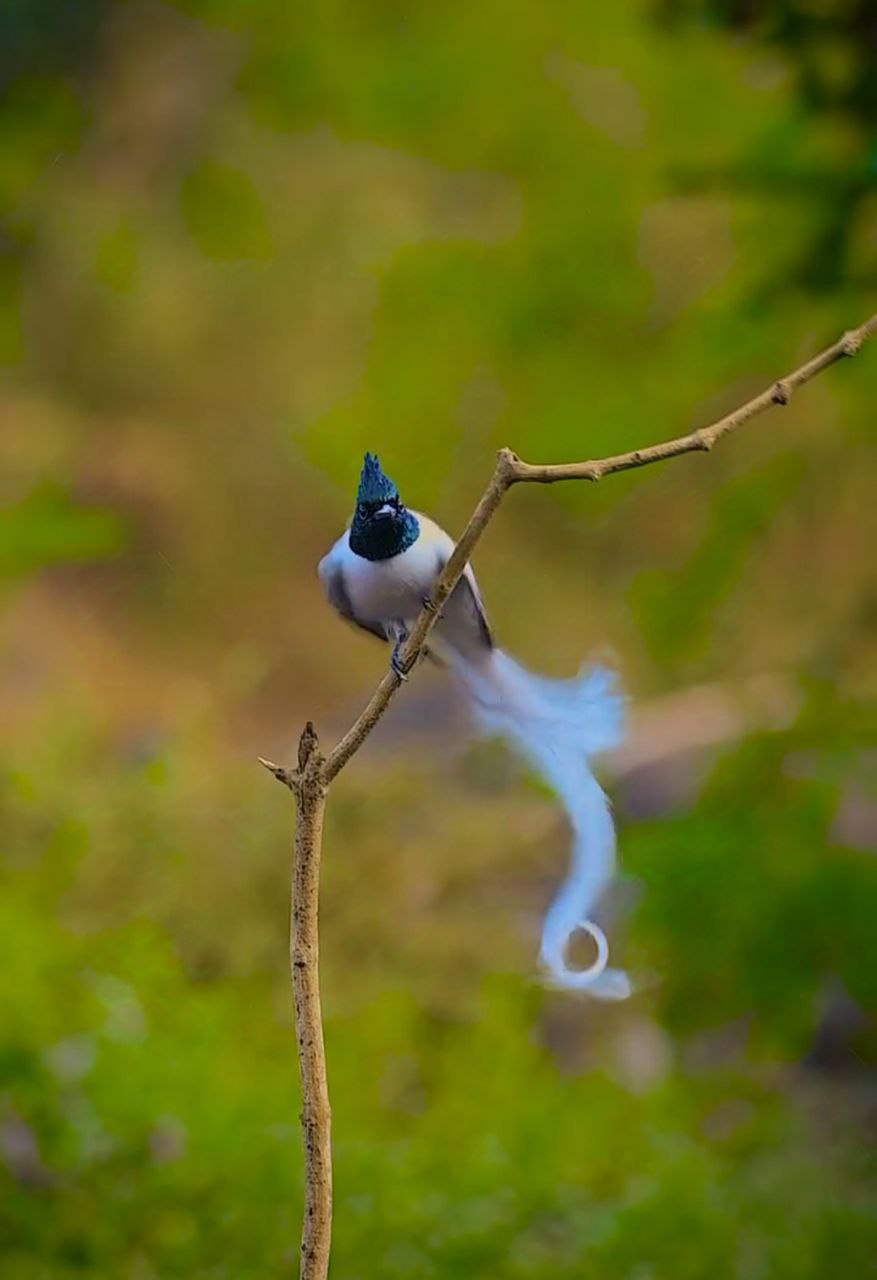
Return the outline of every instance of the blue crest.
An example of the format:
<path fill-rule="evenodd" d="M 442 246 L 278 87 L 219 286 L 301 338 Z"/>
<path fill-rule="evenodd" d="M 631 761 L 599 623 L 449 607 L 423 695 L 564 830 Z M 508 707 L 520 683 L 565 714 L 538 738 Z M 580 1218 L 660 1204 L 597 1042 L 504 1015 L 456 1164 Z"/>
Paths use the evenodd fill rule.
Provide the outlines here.
<path fill-rule="evenodd" d="M 384 503 L 398 497 L 398 490 L 396 484 L 383 472 L 378 457 L 370 453 L 366 453 L 361 473 L 357 498 L 357 503 Z"/>

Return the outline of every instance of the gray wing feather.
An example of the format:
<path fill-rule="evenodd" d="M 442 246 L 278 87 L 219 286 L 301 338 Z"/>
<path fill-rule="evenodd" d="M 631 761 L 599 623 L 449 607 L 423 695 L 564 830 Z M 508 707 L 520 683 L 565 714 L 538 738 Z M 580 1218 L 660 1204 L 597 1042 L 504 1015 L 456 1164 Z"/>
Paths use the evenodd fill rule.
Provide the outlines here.
<path fill-rule="evenodd" d="M 478 649 L 491 650 L 496 646 L 478 586 L 469 567 L 460 579 L 443 611 L 443 616 L 449 636 L 461 650 L 472 647 L 473 642 Z M 448 556 L 442 555 L 439 560 L 437 574 L 442 571 L 447 561 Z"/>
<path fill-rule="evenodd" d="M 327 566 L 321 575 L 328 601 L 343 618 L 362 629 L 374 635 L 382 641 L 388 641 L 388 635 L 380 623 L 360 620 L 355 614 L 345 585 L 343 571 L 337 566 Z"/>

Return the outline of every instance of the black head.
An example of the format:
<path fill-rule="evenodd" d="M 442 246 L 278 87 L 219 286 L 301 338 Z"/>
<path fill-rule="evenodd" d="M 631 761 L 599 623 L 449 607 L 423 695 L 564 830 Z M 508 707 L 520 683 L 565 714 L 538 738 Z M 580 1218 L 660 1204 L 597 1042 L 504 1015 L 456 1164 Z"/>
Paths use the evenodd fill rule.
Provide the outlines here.
<path fill-rule="evenodd" d="M 366 453 L 360 477 L 356 508 L 350 530 L 349 545 L 355 554 L 372 561 L 390 559 L 410 547 L 418 537 L 419 527 L 417 520 L 402 503 L 396 484 L 383 472 L 376 454 Z"/>

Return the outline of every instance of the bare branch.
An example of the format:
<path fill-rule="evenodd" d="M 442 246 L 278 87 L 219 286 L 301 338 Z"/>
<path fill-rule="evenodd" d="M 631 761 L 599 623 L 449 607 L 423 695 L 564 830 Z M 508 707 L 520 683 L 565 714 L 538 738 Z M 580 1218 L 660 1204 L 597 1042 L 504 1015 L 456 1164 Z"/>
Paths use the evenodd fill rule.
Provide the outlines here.
<path fill-rule="evenodd" d="M 261 758 L 260 762 L 296 795 L 297 819 L 293 860 L 290 920 L 290 966 L 293 991 L 302 1100 L 301 1120 L 304 1148 L 304 1204 L 300 1280 L 324 1280 L 328 1272 L 332 1217 L 331 1113 L 329 1100 L 319 982 L 319 895 L 322 831 L 328 789 L 322 778 L 322 758 L 313 724 L 308 721 L 301 736 L 298 754 L 299 768 L 294 773 Z"/>
<path fill-rule="evenodd" d="M 787 405 L 794 391 L 831 365 L 842 359 L 855 355 L 863 343 L 877 331 L 877 313 L 859 328 L 845 333 L 840 339 L 794 371 L 779 379 L 758 395 L 716 422 L 680 437 L 626 453 L 597 460 L 555 465 L 532 465 L 516 459 L 513 465 L 513 482 L 523 481 L 549 483 L 572 479 L 600 480 L 603 476 L 617 472 L 634 469 L 690 452 L 709 451 L 724 436 L 775 405 Z"/>
<path fill-rule="evenodd" d="M 358 750 L 386 710 L 401 681 L 392 668 L 387 671 L 361 715 L 324 760 L 313 725 L 308 722 L 299 742 L 298 769 L 293 771 L 261 758 L 260 763 L 296 795 L 297 817 L 292 884 L 290 955 L 302 1093 L 302 1121 L 305 1151 L 305 1208 L 301 1255 L 301 1280 L 327 1280 L 332 1208 L 330 1113 L 322 1025 L 318 964 L 319 955 L 318 904 L 323 821 L 329 784 Z M 730 414 L 687 435 L 612 457 L 566 464 L 529 464 L 507 449 L 500 450 L 492 477 L 398 656 L 400 667 L 410 671 L 424 650 L 427 638 L 479 541 L 509 488 L 518 482 L 550 483 L 571 479 L 598 480 L 608 474 L 637 468 L 690 452 L 709 451 L 718 440 L 774 405 L 786 405 L 794 391 L 833 363 L 855 354 L 877 330 L 877 313 L 857 329 L 847 332 L 837 342 Z"/>
<path fill-rule="evenodd" d="M 775 405 L 787 405 L 793 392 L 834 363 L 857 353 L 863 343 L 877 332 L 877 313 L 857 329 L 851 330 L 830 346 L 737 409 L 713 423 L 680 437 L 612 457 L 564 464 L 529 464 L 507 449 L 501 450 L 489 483 L 433 589 L 429 604 L 422 609 L 399 656 L 399 664 L 406 672 L 414 666 L 424 650 L 427 637 L 462 574 L 471 555 L 510 486 L 518 482 L 551 483 L 566 480 L 599 480 L 605 475 L 642 467 L 690 452 L 708 452 L 724 436 Z M 323 780 L 329 784 L 361 746 L 380 719 L 401 682 L 396 672 L 389 668 L 362 713 L 324 761 Z"/>

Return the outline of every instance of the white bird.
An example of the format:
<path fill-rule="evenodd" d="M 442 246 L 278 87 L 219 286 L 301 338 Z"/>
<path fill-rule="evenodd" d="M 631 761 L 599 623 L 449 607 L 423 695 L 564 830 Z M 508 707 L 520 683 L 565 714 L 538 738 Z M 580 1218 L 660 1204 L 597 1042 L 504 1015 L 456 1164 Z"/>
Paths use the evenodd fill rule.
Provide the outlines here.
<path fill-rule="evenodd" d="M 482 728 L 511 742 L 555 790 L 565 804 L 575 836 L 571 872 L 547 914 L 542 933 L 541 960 L 555 984 L 606 999 L 624 999 L 632 989 L 625 971 L 607 966 L 608 946 L 603 929 L 588 917 L 612 878 L 615 860 L 615 835 L 609 802 L 590 769 L 588 757 L 620 742 L 623 704 L 612 674 L 600 668 L 585 669 L 576 679 L 558 680 L 529 673 L 495 645 L 473 569 L 468 565 L 430 634 L 427 651 L 450 668 L 467 692 Z M 397 654 L 454 547 L 453 539 L 428 517 L 404 507 L 397 488 L 374 455 L 366 453 L 352 523 L 319 564 L 319 574 L 331 605 L 347 620 L 393 644 L 392 666 L 403 679 Z M 591 935 L 596 945 L 596 958 L 586 970 L 571 970 L 564 955 L 573 933 L 580 929 Z"/>

